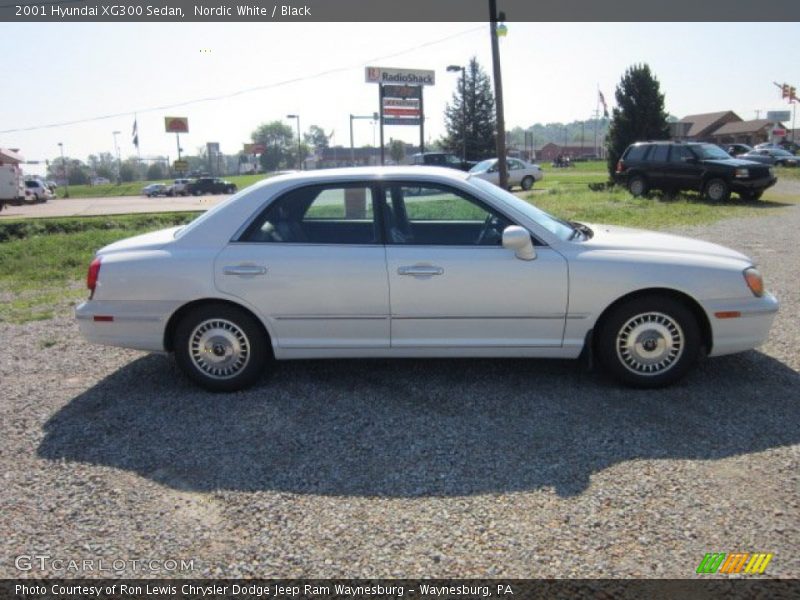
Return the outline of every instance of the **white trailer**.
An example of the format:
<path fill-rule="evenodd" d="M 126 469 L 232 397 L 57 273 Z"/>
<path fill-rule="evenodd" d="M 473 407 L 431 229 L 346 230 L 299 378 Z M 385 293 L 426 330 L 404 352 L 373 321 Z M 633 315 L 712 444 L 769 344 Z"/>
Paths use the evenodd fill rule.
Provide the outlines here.
<path fill-rule="evenodd" d="M 7 204 L 18 204 L 26 200 L 24 178 L 21 169 L 16 164 L 0 164 L 0 211 Z"/>

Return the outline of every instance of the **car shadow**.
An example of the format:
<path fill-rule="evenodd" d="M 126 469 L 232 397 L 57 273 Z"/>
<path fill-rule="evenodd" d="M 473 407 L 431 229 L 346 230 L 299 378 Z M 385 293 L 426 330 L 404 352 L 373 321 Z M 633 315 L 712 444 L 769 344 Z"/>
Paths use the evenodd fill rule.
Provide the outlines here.
<path fill-rule="evenodd" d="M 551 487 L 561 496 L 579 495 L 587 488 L 591 476 L 614 464 L 635 459 L 720 459 L 800 442 L 799 373 L 763 353 L 753 352 L 706 361 L 688 379 L 668 389 L 650 391 L 621 388 L 573 361 L 479 360 L 352 360 L 289 362 L 279 364 L 274 374 L 252 390 L 226 395 L 206 393 L 183 379 L 170 358 L 153 354 L 134 361 L 71 400 L 47 421 L 37 455 L 48 460 L 81 462 L 130 471 L 175 489 L 198 491 L 224 490 L 391 497 L 452 496 L 520 491 Z"/>

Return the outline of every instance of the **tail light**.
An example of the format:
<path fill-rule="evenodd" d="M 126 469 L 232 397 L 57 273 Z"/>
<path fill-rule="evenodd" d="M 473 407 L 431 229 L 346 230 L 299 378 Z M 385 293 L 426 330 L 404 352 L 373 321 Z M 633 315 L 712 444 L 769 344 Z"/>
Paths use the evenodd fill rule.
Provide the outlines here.
<path fill-rule="evenodd" d="M 622 173 L 625 169 L 622 159 L 618 160 L 616 167 L 616 173 Z"/>
<path fill-rule="evenodd" d="M 90 291 L 90 299 L 93 297 L 97 283 L 99 275 L 101 264 L 101 257 L 96 257 L 91 262 L 88 270 L 87 279 L 87 286 Z"/>

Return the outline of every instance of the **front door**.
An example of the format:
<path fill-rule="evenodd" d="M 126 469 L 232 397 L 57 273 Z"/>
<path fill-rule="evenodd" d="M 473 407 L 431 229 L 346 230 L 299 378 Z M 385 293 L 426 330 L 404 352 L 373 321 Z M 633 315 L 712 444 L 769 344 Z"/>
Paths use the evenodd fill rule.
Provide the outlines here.
<path fill-rule="evenodd" d="M 373 189 L 368 185 L 335 184 L 322 186 L 308 186 L 288 192 L 270 204 L 235 242 L 230 243 L 215 260 L 215 283 L 220 290 L 244 299 L 268 319 L 277 344 L 280 348 L 305 349 L 389 348 L 389 301 L 384 248 L 373 213 Z"/>
<path fill-rule="evenodd" d="M 519 260 L 512 251 L 501 247 L 502 230 L 513 223 L 506 217 L 464 192 L 436 184 L 404 182 L 386 185 L 383 211 L 387 243 L 387 264 L 391 301 L 391 344 L 393 348 L 561 347 L 567 306 L 567 264 L 562 256 L 546 246 L 537 246 L 537 259 L 530 261 Z"/>

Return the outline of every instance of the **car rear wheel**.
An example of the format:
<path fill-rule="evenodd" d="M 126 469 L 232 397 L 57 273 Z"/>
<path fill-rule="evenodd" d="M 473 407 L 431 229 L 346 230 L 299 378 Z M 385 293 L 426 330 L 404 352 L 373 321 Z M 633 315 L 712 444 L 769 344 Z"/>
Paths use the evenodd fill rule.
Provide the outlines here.
<path fill-rule="evenodd" d="M 698 324 L 690 309 L 674 299 L 654 295 L 636 298 L 621 304 L 613 309 L 598 326 L 595 348 L 599 362 L 616 379 L 627 385 L 643 388 L 655 388 L 668 385 L 682 378 L 700 357 L 701 341 Z"/>
<path fill-rule="evenodd" d="M 522 179 L 521 184 L 521 186 L 523 190 L 527 191 L 531 189 L 533 187 L 534 183 L 534 178 L 531 176 L 526 176 Z"/>
<path fill-rule="evenodd" d="M 176 362 L 188 377 L 201 386 L 213 392 L 229 392 L 243 389 L 252 385 L 263 375 L 270 356 L 268 340 L 257 320 L 244 310 L 226 304 L 216 303 L 201 306 L 187 314 L 176 327 L 174 341 Z"/>
<path fill-rule="evenodd" d="M 723 179 L 717 178 L 713 178 L 706 183 L 705 188 L 705 196 L 709 201 L 716 202 L 723 202 L 728 200 L 730 196 L 730 189 L 728 184 Z"/>
<path fill-rule="evenodd" d="M 647 180 L 643 176 L 639 175 L 633 175 L 629 180 L 628 184 L 628 188 L 630 192 L 634 197 L 638 197 L 642 196 L 647 193 L 648 189 Z"/>

